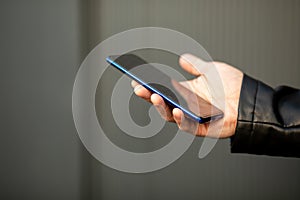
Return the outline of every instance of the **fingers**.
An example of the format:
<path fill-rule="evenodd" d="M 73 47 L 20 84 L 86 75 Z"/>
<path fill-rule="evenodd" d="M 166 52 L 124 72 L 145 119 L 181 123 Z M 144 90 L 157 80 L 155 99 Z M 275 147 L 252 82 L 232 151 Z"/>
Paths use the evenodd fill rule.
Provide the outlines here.
<path fill-rule="evenodd" d="M 179 127 L 181 127 L 182 117 L 183 119 L 183 113 L 180 109 L 176 108 L 174 108 L 172 112 L 173 116 L 174 119 L 178 126 Z"/>
<path fill-rule="evenodd" d="M 144 99 L 153 104 L 159 113 L 162 117 L 164 119 L 167 121 L 174 122 L 174 121 L 171 110 L 170 109 L 166 104 L 162 98 L 162 97 L 156 94 L 152 94 L 151 92 L 135 81 L 133 81 L 132 80 L 131 85 L 134 89 L 135 94 L 140 97 Z"/>
<path fill-rule="evenodd" d="M 191 133 L 198 136 L 206 136 L 208 132 L 208 124 L 200 124 L 197 122 L 191 119 L 187 118 L 181 110 L 177 108 L 174 108 L 172 112 L 173 116 L 174 119 L 180 130 Z"/>
<path fill-rule="evenodd" d="M 183 112 L 179 109 L 178 108 L 174 108 L 172 112 L 174 119 L 180 130 L 194 134 L 198 133 L 197 132 L 196 128 L 198 123 L 197 124 L 184 116 Z"/>
<path fill-rule="evenodd" d="M 135 81 L 133 81 L 132 80 L 131 85 L 134 89 L 135 94 L 140 97 L 144 99 L 149 102 L 150 102 L 151 92 Z"/>
<path fill-rule="evenodd" d="M 211 63 L 206 62 L 199 58 L 191 54 L 184 54 L 180 57 L 179 62 L 180 64 L 183 69 L 189 73 L 195 76 L 199 76 L 206 73 L 206 72 L 210 70 L 209 68 L 211 67 L 210 64 Z"/>
<path fill-rule="evenodd" d="M 131 86 L 134 88 L 139 85 L 141 85 L 134 80 L 131 81 Z"/>
<path fill-rule="evenodd" d="M 172 122 L 174 122 L 174 119 L 170 108 L 164 101 L 162 97 L 157 94 L 152 94 L 150 99 L 152 103 L 156 108 L 159 113 L 162 117 L 164 119 L 167 121 Z"/>
<path fill-rule="evenodd" d="M 136 95 L 148 101 L 153 104 L 163 119 L 170 122 L 176 122 L 179 128 L 180 129 L 186 132 L 201 136 L 205 136 L 207 131 L 207 128 L 205 128 L 205 125 L 202 125 L 188 118 L 186 118 L 181 110 L 175 107 L 172 111 L 170 108 L 164 101 L 162 97 L 157 94 L 152 94 L 145 88 L 139 84 L 135 81 L 130 82 L 133 88 L 134 86 L 134 91 Z"/>

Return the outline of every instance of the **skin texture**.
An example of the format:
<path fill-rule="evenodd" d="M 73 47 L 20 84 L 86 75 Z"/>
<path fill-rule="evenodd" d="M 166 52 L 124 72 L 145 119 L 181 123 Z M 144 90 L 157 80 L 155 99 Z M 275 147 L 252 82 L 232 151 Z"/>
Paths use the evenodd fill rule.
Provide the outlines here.
<path fill-rule="evenodd" d="M 134 89 L 135 94 L 140 97 L 153 104 L 164 120 L 171 122 L 175 122 L 181 130 L 200 136 L 207 136 L 215 138 L 227 138 L 234 135 L 237 122 L 238 112 L 238 107 L 243 75 L 241 71 L 225 63 L 219 62 L 205 62 L 199 58 L 190 54 L 185 54 L 180 57 L 179 62 L 180 66 L 186 71 L 196 78 L 187 81 L 179 82 L 184 86 L 201 97 L 211 103 L 211 96 L 209 90 L 205 81 L 209 78 L 208 74 L 212 66 L 216 67 L 216 72 L 221 79 L 223 85 L 225 96 L 225 103 L 224 118 L 220 120 L 204 124 L 200 124 L 185 117 L 180 109 L 176 108 L 172 110 L 167 106 L 162 98 L 158 94 L 153 94 L 135 81 L 132 81 L 131 85 Z M 210 131 L 207 130 L 210 126 Z M 197 68 L 193 67 L 197 65 Z"/>

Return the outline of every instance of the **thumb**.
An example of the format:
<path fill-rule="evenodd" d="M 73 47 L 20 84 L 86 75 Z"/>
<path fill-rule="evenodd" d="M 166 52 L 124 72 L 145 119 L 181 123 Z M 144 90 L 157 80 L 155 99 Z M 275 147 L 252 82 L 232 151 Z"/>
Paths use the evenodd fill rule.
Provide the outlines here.
<path fill-rule="evenodd" d="M 191 54 L 184 54 L 180 56 L 179 63 L 183 69 L 192 75 L 197 76 L 199 76 L 203 74 L 210 69 L 206 69 L 209 67 L 209 63 L 208 63 L 197 57 Z"/>

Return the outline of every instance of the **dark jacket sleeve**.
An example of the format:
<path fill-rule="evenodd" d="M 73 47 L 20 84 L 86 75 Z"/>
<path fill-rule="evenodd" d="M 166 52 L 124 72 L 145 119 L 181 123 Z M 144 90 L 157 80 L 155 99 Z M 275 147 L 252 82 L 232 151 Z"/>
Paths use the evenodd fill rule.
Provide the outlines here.
<path fill-rule="evenodd" d="M 300 157 L 300 90 L 285 86 L 281 86 L 275 89 L 272 88 L 265 84 L 246 75 L 244 75 L 240 97 L 239 103 L 238 120 L 235 134 L 231 139 L 231 152 L 236 153 L 262 154 L 276 156 L 283 156 Z"/>

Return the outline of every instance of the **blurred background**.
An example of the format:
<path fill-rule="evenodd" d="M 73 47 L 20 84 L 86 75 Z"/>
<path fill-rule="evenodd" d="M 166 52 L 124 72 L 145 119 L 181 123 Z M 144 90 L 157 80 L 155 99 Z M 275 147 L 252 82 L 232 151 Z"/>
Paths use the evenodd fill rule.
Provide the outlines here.
<path fill-rule="evenodd" d="M 106 199 L 242 199 L 300 199 L 300 159 L 248 155 L 230 154 L 230 140 L 219 140 L 212 152 L 201 161 L 197 156 L 203 138 L 197 138 L 187 152 L 173 164 L 161 170 L 145 174 L 130 174 L 117 171 L 105 166 L 91 156 L 79 140 L 72 117 L 72 89 L 77 70 L 85 57 L 97 44 L 114 34 L 133 28 L 148 26 L 164 27 L 176 30 L 188 35 L 197 41 L 206 49 L 213 59 L 226 62 L 261 80 L 274 87 L 284 84 L 300 88 L 300 2 L 296 0 L 268 0 L 264 1 L 214 0 L 166 0 L 162 1 L 132 0 L 125 1 L 119 0 L 26 0 L 0 0 L 0 123 L 0 199 Z M 159 135 L 151 140 L 135 140 L 124 135 L 111 120 L 111 112 L 107 107 L 112 88 L 121 74 L 113 70 L 106 70 L 107 76 L 99 81 L 98 89 L 96 94 L 98 117 L 109 132 L 109 138 L 119 145 L 130 150 L 135 146 L 135 151 L 145 151 L 161 146 L 173 137 L 176 127 L 172 124 L 167 124 Z M 146 114 L 150 105 L 133 96 L 130 107 L 133 119 L 139 124 L 147 124 L 149 120 Z M 177 69 L 179 69 L 176 59 L 167 53 L 163 53 L 158 56 Z M 157 54 L 150 51 L 139 53 L 157 60 Z"/>

